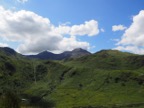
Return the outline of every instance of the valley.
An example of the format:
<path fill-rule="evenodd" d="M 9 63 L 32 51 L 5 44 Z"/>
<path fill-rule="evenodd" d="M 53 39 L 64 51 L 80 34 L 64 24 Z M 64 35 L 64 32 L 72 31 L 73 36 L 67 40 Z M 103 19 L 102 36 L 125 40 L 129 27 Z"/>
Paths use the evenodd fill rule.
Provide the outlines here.
<path fill-rule="evenodd" d="M 15 101 L 18 105 L 12 108 L 143 108 L 144 106 L 144 56 L 125 52 L 121 52 L 116 50 L 102 50 L 93 54 L 90 54 L 79 57 L 72 57 L 60 60 L 36 59 L 26 57 L 20 54 L 9 48 L 1 48 L 0 52 L 0 104 L 1 108 L 11 108 L 7 105 L 12 105 Z"/>

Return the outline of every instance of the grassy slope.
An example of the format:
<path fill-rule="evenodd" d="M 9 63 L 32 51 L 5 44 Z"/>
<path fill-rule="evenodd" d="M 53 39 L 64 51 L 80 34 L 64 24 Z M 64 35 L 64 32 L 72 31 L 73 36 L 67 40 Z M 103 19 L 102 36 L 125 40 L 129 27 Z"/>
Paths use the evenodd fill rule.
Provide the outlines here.
<path fill-rule="evenodd" d="M 65 65 L 75 67 L 75 71 L 74 69 L 69 72 L 65 75 L 65 79 L 61 85 L 57 88 L 56 93 L 53 93 L 53 98 L 54 96 L 57 101 L 58 105 L 59 108 L 63 108 L 64 106 L 68 107 L 75 106 L 107 106 L 119 105 L 118 106 L 136 103 L 136 104 L 140 104 L 143 103 L 144 99 L 143 88 L 144 90 L 143 83 L 143 74 L 144 74 L 142 66 L 143 66 L 144 57 L 142 56 L 119 52 L 120 51 L 103 51 L 98 53 L 91 56 L 84 57 L 77 59 L 70 60 L 63 62 Z"/>
<path fill-rule="evenodd" d="M 106 51 L 104 50 L 92 55 L 76 59 L 67 60 L 63 61 L 36 61 L 38 60 L 33 61 L 24 59 L 18 60 L 14 57 L 10 57 L 4 56 L 5 60 L 0 63 L 0 70 L 1 68 L 0 74 L 1 92 L 5 88 L 12 88 L 17 91 L 22 98 L 26 98 L 37 97 L 47 102 L 53 102 L 56 106 L 56 108 L 74 108 L 72 107 L 81 108 L 106 108 L 116 107 L 118 108 L 122 107 L 124 108 L 128 108 L 133 106 L 135 108 L 140 108 L 144 107 L 144 74 L 143 70 L 144 60 L 144 56 L 140 56 L 127 53 L 123 53 L 118 51 L 110 51 L 112 50 Z M 12 70 L 10 67 L 9 71 L 8 68 L 3 68 L 7 62 L 17 69 Z M 33 103 L 38 103 L 39 101 L 38 99 Z M 14 74 L 8 74 L 12 72 Z M 34 82 L 36 77 L 36 83 Z M 35 68 L 35 73 L 33 72 Z M 6 71 L 6 75 L 4 74 Z"/>

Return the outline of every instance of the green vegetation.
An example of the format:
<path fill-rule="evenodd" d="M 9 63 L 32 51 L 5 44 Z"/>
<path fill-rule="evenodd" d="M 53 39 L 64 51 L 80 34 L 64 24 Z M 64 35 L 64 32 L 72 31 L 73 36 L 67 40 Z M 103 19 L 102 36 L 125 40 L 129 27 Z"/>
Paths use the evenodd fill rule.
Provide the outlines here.
<path fill-rule="evenodd" d="M 63 61 L 36 60 L 27 59 L 23 57 L 18 56 L 9 56 L 2 53 L 0 55 L 0 108 L 51 108 L 55 107 L 56 108 L 144 108 L 144 56 L 137 55 L 133 54 L 110 50 L 104 50 L 97 53 L 79 58 L 63 60 Z M 11 107 L 7 107 L 6 105 L 11 105 L 16 102 L 15 106 Z"/>

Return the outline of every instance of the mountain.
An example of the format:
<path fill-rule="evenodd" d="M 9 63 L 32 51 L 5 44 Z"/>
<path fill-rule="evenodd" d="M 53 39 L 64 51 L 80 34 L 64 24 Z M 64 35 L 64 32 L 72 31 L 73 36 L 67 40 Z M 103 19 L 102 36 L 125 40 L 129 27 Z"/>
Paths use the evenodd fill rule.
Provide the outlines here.
<path fill-rule="evenodd" d="M 113 50 L 102 50 L 93 54 L 89 54 L 86 56 L 78 57 L 79 53 L 76 52 L 84 52 L 80 48 L 72 51 L 64 52 L 65 56 L 70 55 L 75 55 L 76 53 L 76 58 L 72 59 L 60 60 L 45 60 L 20 58 L 18 59 L 15 57 L 7 55 L 0 51 L 0 108 L 11 108 L 13 104 L 18 105 L 22 107 L 39 108 L 144 108 L 144 55 L 138 55 L 130 53 Z M 53 53 L 47 52 L 43 52 L 42 55 L 52 54 Z M 9 107 L 3 107 L 3 105 L 9 105 Z"/>
<path fill-rule="evenodd" d="M 41 59 L 50 60 L 59 60 L 71 58 L 77 58 L 88 55 L 91 55 L 91 53 L 83 49 L 79 48 L 78 48 L 76 49 L 75 49 L 71 51 L 66 51 L 62 53 L 58 54 L 56 54 L 46 51 L 40 53 L 36 55 L 29 55 L 26 57 L 33 58 Z"/>
<path fill-rule="evenodd" d="M 29 55 L 26 57 L 31 58 L 44 59 L 54 59 L 54 61 L 57 55 L 47 51 L 43 51 L 45 52 L 42 52 L 36 55 Z"/>
<path fill-rule="evenodd" d="M 16 56 L 17 52 L 16 54 L 16 51 L 8 47 L 0 47 L 0 53 L 3 53 L 9 56 Z"/>

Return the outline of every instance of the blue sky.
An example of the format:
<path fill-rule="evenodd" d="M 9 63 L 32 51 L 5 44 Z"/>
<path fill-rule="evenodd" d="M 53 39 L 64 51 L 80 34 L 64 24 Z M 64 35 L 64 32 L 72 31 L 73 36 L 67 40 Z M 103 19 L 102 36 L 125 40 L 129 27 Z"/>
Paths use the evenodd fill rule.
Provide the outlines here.
<path fill-rule="evenodd" d="M 0 46 L 8 46 L 16 50 L 21 53 L 26 54 L 34 54 L 46 50 L 58 53 L 67 50 L 71 50 L 80 47 L 88 50 L 94 52 L 104 49 L 115 49 L 123 51 L 126 51 L 139 54 L 144 54 L 144 45 L 142 41 L 144 40 L 144 31 L 142 27 L 144 27 L 144 1 L 140 0 L 0 0 L 1 11 L 0 18 L 1 22 L 0 35 Z M 32 21 L 28 24 L 27 23 L 28 21 Z"/>

